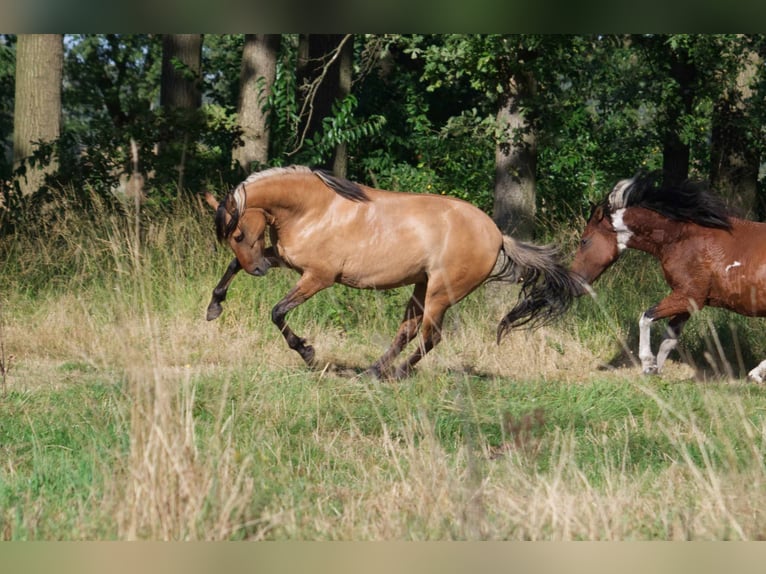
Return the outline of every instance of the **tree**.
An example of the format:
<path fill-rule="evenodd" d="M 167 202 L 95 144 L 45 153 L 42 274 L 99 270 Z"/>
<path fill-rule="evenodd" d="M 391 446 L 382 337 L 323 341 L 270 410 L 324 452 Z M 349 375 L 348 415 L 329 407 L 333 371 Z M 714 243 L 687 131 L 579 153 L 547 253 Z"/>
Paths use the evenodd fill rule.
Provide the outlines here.
<path fill-rule="evenodd" d="M 237 110 L 239 125 L 242 131 L 242 144 L 234 149 L 233 158 L 245 173 L 249 173 L 256 167 L 267 164 L 269 157 L 269 131 L 266 104 L 274 83 L 281 36 L 269 34 L 250 34 L 245 36 L 240 76 L 240 91 Z"/>
<path fill-rule="evenodd" d="M 201 76 L 202 34 L 176 34 L 163 36 L 162 72 L 160 102 L 161 106 L 168 109 L 177 109 L 194 110 L 200 107 L 201 101 Z"/>
<path fill-rule="evenodd" d="M 326 119 L 333 117 L 333 106 L 350 93 L 352 56 L 353 52 L 353 36 L 333 34 L 310 34 L 301 36 L 297 64 L 298 84 L 303 93 L 303 103 L 300 122 L 301 139 L 318 140 L 322 137 Z M 337 167 L 345 172 L 346 146 L 336 143 L 332 157 L 322 162 L 322 167 L 330 169 Z"/>
<path fill-rule="evenodd" d="M 41 142 L 51 143 L 59 137 L 61 130 L 61 103 L 63 60 L 63 36 L 59 34 L 24 34 L 17 37 L 16 58 L 13 149 L 14 165 L 19 167 L 31 157 L 37 144 Z M 39 189 L 44 183 L 45 175 L 55 170 L 55 162 L 51 162 L 45 168 L 35 165 L 28 165 L 23 176 L 17 181 L 22 195 L 27 195 Z"/>
<path fill-rule="evenodd" d="M 523 110 L 524 105 L 535 95 L 535 78 L 528 72 L 517 72 L 510 80 L 508 90 L 501 101 L 497 115 L 497 128 L 501 134 L 496 145 L 495 158 L 495 174 L 493 218 L 498 227 L 509 235 L 530 239 L 534 234 L 536 206 L 536 175 L 537 157 L 536 134 Z"/>
<path fill-rule="evenodd" d="M 490 133 L 495 141 L 494 197 L 493 218 L 503 232 L 527 239 L 533 235 L 536 205 L 536 127 L 531 109 L 536 93 L 536 80 L 534 76 L 534 63 L 539 57 L 538 47 L 540 38 L 533 36 L 479 35 L 448 35 L 436 38 L 416 37 L 410 49 L 415 56 L 422 56 L 424 60 L 424 78 L 430 81 L 429 89 L 437 90 L 454 83 L 468 82 L 470 88 L 482 99 L 479 124 L 486 128 L 485 118 L 492 118 L 494 125 Z M 467 109 L 459 114 L 465 118 Z"/>
<path fill-rule="evenodd" d="M 179 192 L 183 189 L 186 166 L 194 152 L 196 143 L 189 135 L 196 131 L 196 124 L 199 118 L 197 112 L 201 104 L 201 80 L 202 34 L 177 34 L 163 36 L 161 89 L 160 94 L 160 104 L 167 115 L 167 130 L 160 144 L 160 153 L 173 163 L 178 173 L 177 188 Z"/>
<path fill-rule="evenodd" d="M 734 42 L 740 44 L 740 49 L 734 49 L 734 61 L 727 67 L 734 73 L 714 103 L 711 136 L 711 171 L 710 176 L 711 186 L 728 199 L 729 205 L 744 215 L 753 217 L 758 207 L 756 203 L 760 162 L 760 151 L 757 139 L 751 135 L 758 132 L 754 119 L 755 88 L 761 76 L 764 63 L 762 57 L 750 46 L 741 44 L 745 38 L 739 37 Z"/>
<path fill-rule="evenodd" d="M 351 36 L 346 36 L 346 40 L 340 44 L 339 49 L 340 51 L 338 65 L 338 85 L 336 98 L 341 101 L 347 98 L 351 94 L 352 82 L 354 46 Z M 336 144 L 333 160 L 333 172 L 340 177 L 346 177 L 348 169 L 348 143 L 344 140 Z"/>
<path fill-rule="evenodd" d="M 2 34 L 0 38 L 0 181 L 10 181 L 12 172 L 13 126 L 14 79 L 15 71 L 15 36 Z M 4 187 L 0 183 L 0 188 Z"/>

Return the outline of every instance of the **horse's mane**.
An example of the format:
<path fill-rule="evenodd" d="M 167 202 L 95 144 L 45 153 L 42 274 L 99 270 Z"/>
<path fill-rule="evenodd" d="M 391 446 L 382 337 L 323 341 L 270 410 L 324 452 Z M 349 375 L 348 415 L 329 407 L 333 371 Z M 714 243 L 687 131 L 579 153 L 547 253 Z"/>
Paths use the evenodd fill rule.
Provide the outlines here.
<path fill-rule="evenodd" d="M 359 202 L 369 201 L 369 197 L 359 185 L 344 178 L 336 177 L 328 171 L 297 165 L 282 167 L 276 167 L 253 173 L 234 188 L 220 203 L 215 218 L 216 234 L 219 241 L 223 241 L 230 237 L 237 225 L 241 214 L 245 210 L 246 196 L 246 186 L 265 179 L 282 175 L 297 174 L 314 174 L 328 187 L 346 199 Z M 226 219 L 227 211 L 230 217 L 227 224 Z"/>
<path fill-rule="evenodd" d="M 679 185 L 663 187 L 658 185 L 660 177 L 657 172 L 640 173 L 632 178 L 618 182 L 604 201 L 605 206 L 611 211 L 622 208 L 633 207 L 644 207 L 675 221 L 689 222 L 706 227 L 722 229 L 731 229 L 730 215 L 722 199 L 710 191 L 707 183 L 688 180 Z"/>

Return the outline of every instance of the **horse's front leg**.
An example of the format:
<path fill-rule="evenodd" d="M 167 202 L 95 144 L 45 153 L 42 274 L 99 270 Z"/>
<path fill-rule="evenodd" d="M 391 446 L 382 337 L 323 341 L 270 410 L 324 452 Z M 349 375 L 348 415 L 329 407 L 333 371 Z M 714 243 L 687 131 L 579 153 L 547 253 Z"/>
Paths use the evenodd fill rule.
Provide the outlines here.
<path fill-rule="evenodd" d="M 206 317 L 208 321 L 214 320 L 221 314 L 223 309 L 221 304 L 226 298 L 229 287 L 235 275 L 241 270 L 241 266 L 235 257 L 230 263 L 226 271 L 221 279 L 214 289 L 212 295 L 211 300 L 208 306 Z M 284 262 L 277 254 L 273 246 L 264 249 L 264 257 L 268 262 L 270 267 L 285 266 Z"/>
<path fill-rule="evenodd" d="M 237 258 L 234 258 L 230 263 L 226 271 L 221 279 L 214 289 L 212 295 L 211 300 L 207 308 L 206 318 L 209 321 L 216 319 L 223 311 L 221 303 L 226 299 L 228 288 L 235 275 L 242 269 Z"/>
<path fill-rule="evenodd" d="M 653 319 L 649 314 L 651 310 L 643 313 L 639 319 L 639 350 L 638 355 L 641 362 L 642 368 L 644 374 L 655 374 L 657 371 L 657 365 L 655 356 L 652 351 L 651 346 L 651 326 Z"/>
<path fill-rule="evenodd" d="M 314 366 L 315 353 L 313 347 L 307 344 L 306 340 L 296 335 L 287 324 L 285 318 L 288 312 L 304 302 L 319 291 L 333 284 L 333 282 L 322 280 L 306 271 L 296 284 L 285 297 L 276 304 L 272 310 L 272 320 L 283 335 L 289 347 L 299 353 L 308 366 Z"/>

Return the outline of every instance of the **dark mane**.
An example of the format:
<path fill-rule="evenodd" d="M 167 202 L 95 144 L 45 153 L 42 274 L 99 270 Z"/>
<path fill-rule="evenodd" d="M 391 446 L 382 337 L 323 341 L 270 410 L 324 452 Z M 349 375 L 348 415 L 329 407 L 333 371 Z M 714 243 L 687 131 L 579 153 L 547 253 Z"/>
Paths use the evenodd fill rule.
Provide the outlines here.
<path fill-rule="evenodd" d="M 344 198 L 358 202 L 369 201 L 369 197 L 359 185 L 344 178 L 339 178 L 324 170 L 314 169 L 304 166 L 289 166 L 285 167 L 277 167 L 254 173 L 230 191 L 220 203 L 215 215 L 215 221 L 216 235 L 219 242 L 223 242 L 229 238 L 236 228 L 244 206 L 247 186 L 258 181 L 273 177 L 277 177 L 295 173 L 314 174 L 327 186 Z M 227 212 L 230 218 L 227 224 L 226 218 Z"/>
<path fill-rule="evenodd" d="M 227 225 L 226 218 L 227 205 L 233 204 L 232 193 L 228 193 L 224 199 L 220 202 L 215 214 L 215 223 L 216 235 L 218 242 L 223 242 L 227 240 L 237 226 L 240 214 L 236 207 L 229 212 L 230 219 Z"/>
<path fill-rule="evenodd" d="M 631 179 L 618 183 L 605 201 L 610 210 L 626 207 L 643 207 L 654 211 L 672 220 L 691 223 L 710 228 L 731 229 L 730 215 L 722 199 L 710 191 L 707 183 L 688 180 L 677 186 L 662 187 L 658 185 L 659 177 L 657 173 L 640 173 Z"/>
<path fill-rule="evenodd" d="M 312 171 L 322 182 L 343 197 L 352 201 L 362 202 L 369 201 L 369 197 L 359 185 L 346 179 L 337 177 L 325 170 L 316 169 Z"/>

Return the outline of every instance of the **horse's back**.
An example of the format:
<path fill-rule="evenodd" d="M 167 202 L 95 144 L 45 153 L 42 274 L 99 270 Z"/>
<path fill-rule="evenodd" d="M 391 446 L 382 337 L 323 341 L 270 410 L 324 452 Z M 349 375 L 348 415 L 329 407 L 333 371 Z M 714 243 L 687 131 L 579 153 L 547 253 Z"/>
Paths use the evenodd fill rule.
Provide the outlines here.
<path fill-rule="evenodd" d="M 487 276 L 494 266 L 502 244 L 502 234 L 489 216 L 471 204 L 458 199 L 439 195 L 396 192 L 363 187 L 369 200 L 362 203 L 353 203 L 339 199 L 333 202 L 332 226 L 324 229 L 335 237 L 324 244 L 333 246 L 322 255 L 331 263 L 340 266 L 339 279 L 341 283 L 364 287 L 387 288 L 405 284 L 422 282 L 436 275 L 476 274 Z"/>

